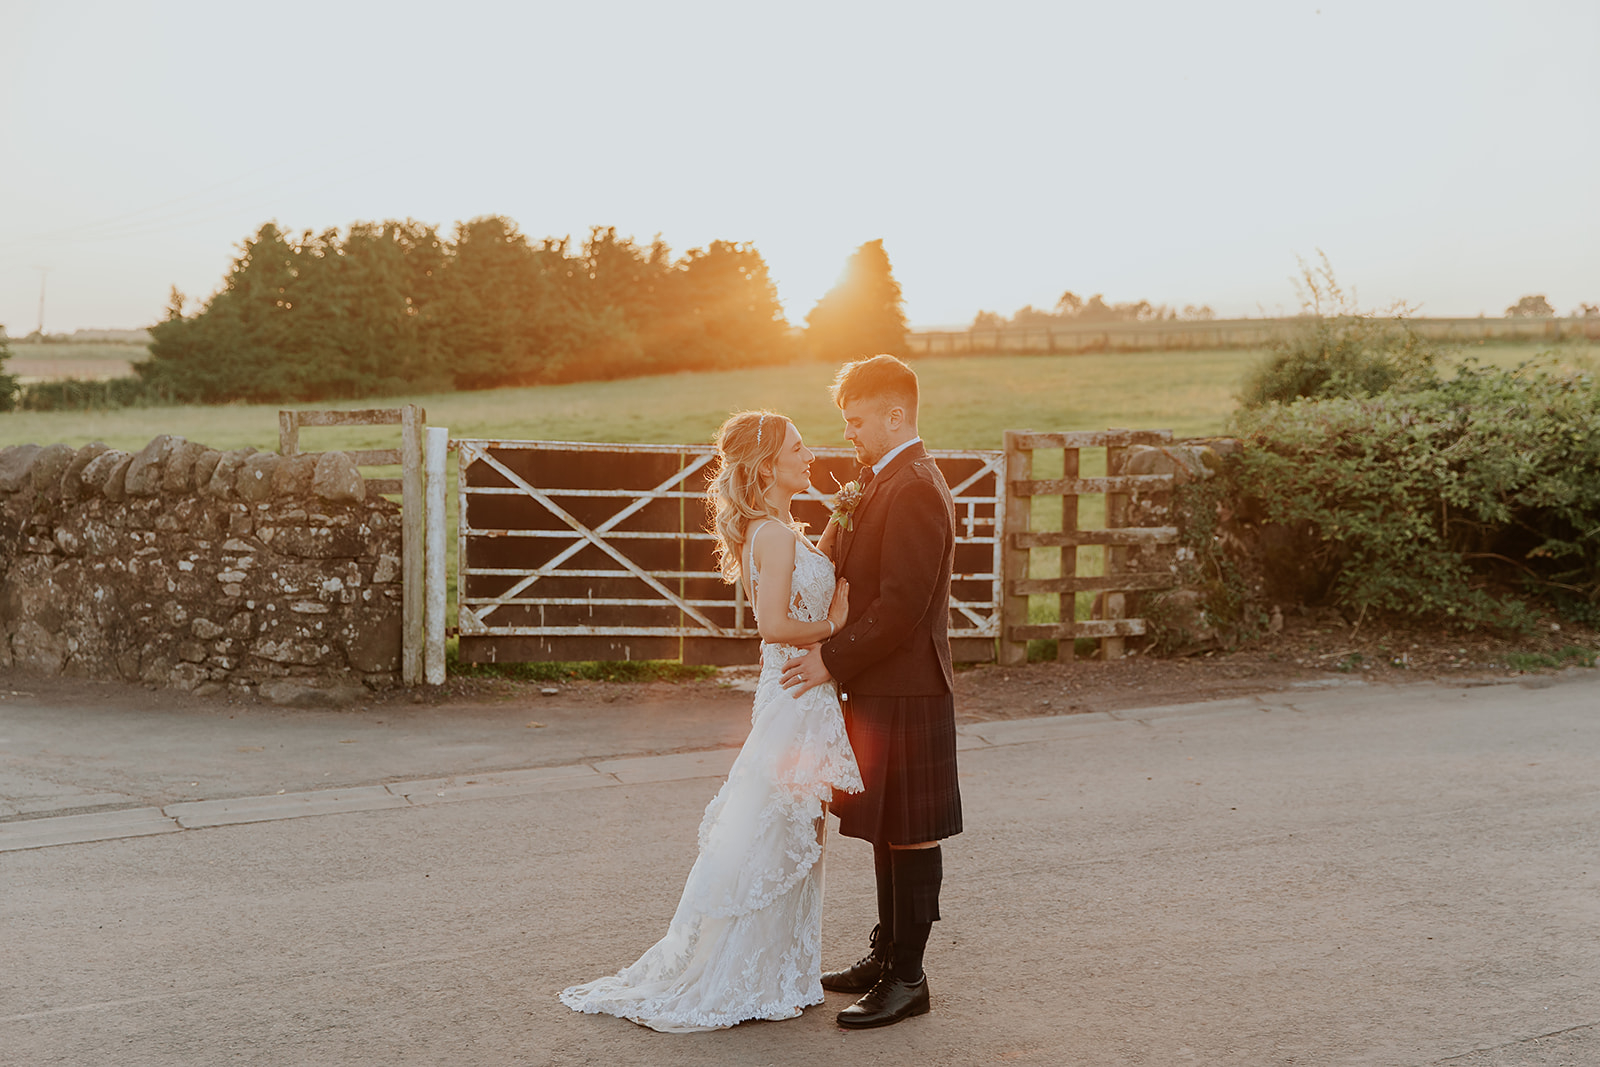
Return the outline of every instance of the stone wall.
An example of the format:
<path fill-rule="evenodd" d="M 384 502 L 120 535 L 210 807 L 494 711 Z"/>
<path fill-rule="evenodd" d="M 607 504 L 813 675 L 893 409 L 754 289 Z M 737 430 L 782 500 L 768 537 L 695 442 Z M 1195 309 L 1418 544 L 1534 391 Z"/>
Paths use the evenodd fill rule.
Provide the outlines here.
<path fill-rule="evenodd" d="M 0 668 L 139 682 L 207 693 L 323 688 L 397 685 L 401 643 L 401 526 L 398 506 L 378 496 L 368 497 L 361 474 L 344 452 L 282 457 L 249 449 L 225 452 L 164 434 L 136 454 L 90 445 L 15 446 L 0 451 Z"/>
<path fill-rule="evenodd" d="M 1139 573 L 1172 573 L 1175 584 L 1172 589 L 1138 595 L 1129 612 L 1146 618 L 1146 645 L 1168 653 L 1186 653 L 1235 645 L 1254 631 L 1264 592 L 1261 577 L 1240 534 L 1236 502 L 1229 497 L 1231 488 L 1222 476 L 1228 459 L 1242 451 L 1242 443 L 1229 437 L 1178 441 L 1166 446 L 1136 446 L 1124 452 L 1112 475 L 1173 475 L 1174 491 L 1139 490 L 1128 495 L 1126 525 L 1151 527 L 1172 526 L 1180 531 L 1177 545 L 1146 545 L 1127 548 L 1124 570 Z M 1211 493 L 1193 491 L 1199 486 L 1212 486 Z"/>

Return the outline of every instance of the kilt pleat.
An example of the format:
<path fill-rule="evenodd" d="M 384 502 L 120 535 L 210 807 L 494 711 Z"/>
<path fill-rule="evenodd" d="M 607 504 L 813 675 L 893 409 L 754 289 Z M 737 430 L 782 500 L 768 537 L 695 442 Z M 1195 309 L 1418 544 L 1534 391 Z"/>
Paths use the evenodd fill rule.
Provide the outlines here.
<path fill-rule="evenodd" d="M 956 761 L 956 738 L 952 694 L 934 696 L 852 696 L 845 706 L 846 726 L 865 788 L 860 794 L 836 794 L 831 809 L 839 816 L 841 834 L 880 843 L 910 844 L 943 839 L 962 832 L 962 816 Z"/>

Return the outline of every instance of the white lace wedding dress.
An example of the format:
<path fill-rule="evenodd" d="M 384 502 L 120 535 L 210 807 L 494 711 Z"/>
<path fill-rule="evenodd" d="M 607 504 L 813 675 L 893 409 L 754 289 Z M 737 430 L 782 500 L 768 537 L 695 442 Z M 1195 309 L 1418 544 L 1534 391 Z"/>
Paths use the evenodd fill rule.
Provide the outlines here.
<path fill-rule="evenodd" d="M 845 731 L 835 686 L 830 682 L 795 698 L 780 685 L 781 670 L 796 648 L 762 642 L 760 675 L 752 713 L 752 728 L 722 787 L 706 808 L 698 833 L 699 852 L 665 937 L 620 973 L 563 990 L 559 999 L 578 1012 L 613 1014 L 663 1032 L 691 1032 L 729 1027 L 750 1019 L 787 1019 L 799 1016 L 804 1007 L 822 1002 L 820 940 L 823 876 L 822 807 L 836 790 L 859 793 L 863 785 Z M 833 564 L 808 545 L 797 541 L 789 616 L 809 623 L 825 620 L 835 586 Z"/>

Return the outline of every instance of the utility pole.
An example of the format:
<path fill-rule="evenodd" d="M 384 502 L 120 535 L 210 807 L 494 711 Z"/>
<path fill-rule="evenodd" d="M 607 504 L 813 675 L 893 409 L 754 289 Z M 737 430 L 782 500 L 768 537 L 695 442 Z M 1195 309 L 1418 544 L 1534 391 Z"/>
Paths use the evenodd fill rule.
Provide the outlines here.
<path fill-rule="evenodd" d="M 44 267 L 36 267 L 41 276 L 41 285 L 38 314 L 37 333 L 42 343 L 44 337 L 44 321 L 46 286 L 46 280 L 50 268 Z"/>

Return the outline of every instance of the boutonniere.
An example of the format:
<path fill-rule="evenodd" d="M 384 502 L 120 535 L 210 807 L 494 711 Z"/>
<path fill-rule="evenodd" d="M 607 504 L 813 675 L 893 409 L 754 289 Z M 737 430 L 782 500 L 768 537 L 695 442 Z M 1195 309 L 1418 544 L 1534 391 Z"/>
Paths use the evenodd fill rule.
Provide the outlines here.
<path fill-rule="evenodd" d="M 864 489 L 855 479 L 840 486 L 835 476 L 835 484 L 839 488 L 832 501 L 833 509 L 830 518 L 843 529 L 848 530 L 852 529 L 852 516 L 864 496 Z"/>

